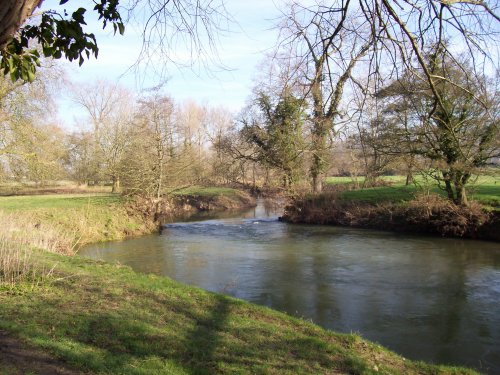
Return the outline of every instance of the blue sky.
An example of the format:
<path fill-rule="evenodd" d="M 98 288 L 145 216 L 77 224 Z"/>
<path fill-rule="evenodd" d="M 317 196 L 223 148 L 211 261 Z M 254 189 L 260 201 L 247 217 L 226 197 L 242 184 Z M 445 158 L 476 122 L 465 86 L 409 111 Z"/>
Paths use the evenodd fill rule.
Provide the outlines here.
<path fill-rule="evenodd" d="M 262 61 L 266 52 L 272 48 L 276 41 L 276 32 L 273 27 L 279 14 L 278 5 L 283 4 L 283 0 L 226 0 L 226 7 L 236 22 L 229 31 L 220 37 L 219 58 L 228 69 L 222 71 L 215 66 L 208 72 L 197 67 L 193 70 L 186 68 L 180 69 L 174 65 L 167 65 L 169 79 L 166 89 L 176 100 L 194 99 L 197 103 L 225 107 L 236 112 L 243 106 L 249 95 L 257 72 L 257 67 Z M 140 32 L 132 26 L 128 26 L 124 36 L 114 36 L 108 31 L 102 31 L 100 27 L 89 22 L 89 26 L 96 35 L 99 47 L 99 57 L 86 62 L 80 67 L 75 63 L 62 62 L 67 71 L 67 77 L 74 82 L 87 82 L 101 78 L 119 82 L 133 90 L 138 90 L 142 87 L 152 87 L 160 81 L 141 66 L 141 74 L 138 78 L 133 71 L 126 72 L 137 59 L 141 47 Z M 59 118 L 67 126 L 71 128 L 75 118 L 82 116 L 65 96 L 63 91 L 59 99 Z M 56 0 L 45 0 L 41 9 L 61 9 Z M 187 49 L 177 48 L 174 52 L 181 60 L 190 54 Z M 70 1 L 65 5 L 79 4 Z"/>

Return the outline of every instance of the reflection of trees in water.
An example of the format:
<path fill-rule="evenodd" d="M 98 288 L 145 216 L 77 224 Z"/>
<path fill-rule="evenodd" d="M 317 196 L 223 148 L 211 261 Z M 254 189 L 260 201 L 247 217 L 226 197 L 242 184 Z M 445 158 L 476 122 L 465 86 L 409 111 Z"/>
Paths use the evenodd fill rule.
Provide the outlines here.
<path fill-rule="evenodd" d="M 242 219 L 249 218 L 267 218 L 281 215 L 283 208 L 283 202 L 275 200 L 258 199 L 256 207 L 247 208 L 222 210 L 204 211 L 194 211 L 182 212 L 174 216 L 166 215 L 159 220 L 164 224 L 179 222 L 190 222 L 208 220 L 242 218 Z"/>

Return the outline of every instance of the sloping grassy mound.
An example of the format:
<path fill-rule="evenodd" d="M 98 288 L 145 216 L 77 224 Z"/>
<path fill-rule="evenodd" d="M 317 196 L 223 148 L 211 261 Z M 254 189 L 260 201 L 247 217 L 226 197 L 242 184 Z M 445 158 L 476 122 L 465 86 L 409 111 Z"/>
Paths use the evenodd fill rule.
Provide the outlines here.
<path fill-rule="evenodd" d="M 407 360 L 355 335 L 336 334 L 309 323 L 266 308 L 180 284 L 167 278 L 136 273 L 125 267 L 44 252 L 37 258 L 48 265 L 57 263 L 55 273 L 34 289 L 28 284 L 20 283 L 13 289 L 0 289 L 0 328 L 30 345 L 42 349 L 72 368 L 85 372 L 99 374 L 224 374 L 246 373 L 279 374 L 449 374 L 474 373 L 465 369 L 433 366 Z"/>
<path fill-rule="evenodd" d="M 0 197 L 0 229 L 0 239 L 5 237 L 10 241 L 21 242 L 40 248 L 66 254 L 71 254 L 80 246 L 87 243 L 121 239 L 130 236 L 149 233 L 156 228 L 152 220 L 138 212 L 127 209 L 127 200 L 120 195 L 49 195 Z"/>

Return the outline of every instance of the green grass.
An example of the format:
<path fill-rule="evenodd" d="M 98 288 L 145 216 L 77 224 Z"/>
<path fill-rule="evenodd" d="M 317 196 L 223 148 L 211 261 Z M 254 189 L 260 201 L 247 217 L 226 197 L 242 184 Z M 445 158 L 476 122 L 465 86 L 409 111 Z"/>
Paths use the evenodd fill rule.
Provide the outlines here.
<path fill-rule="evenodd" d="M 39 269 L 50 269 L 56 264 L 54 273 L 39 280 L 35 285 L 29 280 L 6 286 L 0 286 L 0 328 L 33 347 L 51 354 L 63 364 L 84 372 L 99 374 L 204 374 L 222 373 L 309 374 L 334 373 L 369 374 L 445 374 L 474 373 L 466 369 L 435 366 L 407 360 L 375 344 L 366 341 L 355 335 L 336 334 L 309 323 L 266 308 L 178 283 L 163 277 L 135 273 L 130 268 L 34 250 L 31 259 Z M 81 196 L 82 195 L 0 197 L 0 211 L 4 210 L 6 220 L 24 219 L 33 233 L 37 230 L 45 231 L 47 225 L 66 232 L 81 236 L 87 242 L 118 238 L 129 228 L 144 225 L 139 218 L 129 216 L 124 207 L 125 199 L 115 195 Z M 233 194 L 233 189 L 190 188 L 182 194 Z M 15 363 L 7 363 L 4 368 L 0 357 L 0 373 L 7 371 L 18 373 Z"/>
<path fill-rule="evenodd" d="M 436 193 L 445 196 L 445 192 L 437 186 L 434 181 L 425 179 L 421 176 L 416 176 L 416 184 L 405 186 L 405 176 L 384 176 L 380 179 L 387 182 L 390 185 L 384 186 L 346 191 L 339 193 L 342 198 L 352 200 L 356 200 L 369 203 L 376 203 L 388 201 L 396 202 L 412 200 L 416 194 L 427 192 Z M 468 185 L 468 193 L 470 198 L 488 206 L 496 207 L 500 207 L 500 176 L 481 176 Z M 343 185 L 353 183 L 353 179 L 349 177 L 328 177 L 326 180 L 327 185 Z M 364 177 L 359 177 L 357 182 L 361 185 L 364 180 Z"/>
<path fill-rule="evenodd" d="M 359 176 L 355 178 L 353 177 L 344 177 L 333 176 L 325 178 L 325 183 L 334 185 L 337 184 L 349 184 L 353 183 L 357 181 L 360 185 L 364 182 L 365 178 L 364 176 Z M 404 184 L 405 180 L 405 176 L 383 176 L 379 178 L 384 181 Z"/>
<path fill-rule="evenodd" d="M 55 195 L 34 195 L 18 196 L 0 197 L 0 209 L 11 211 L 49 209 L 79 209 L 91 206 L 103 206 L 123 203 L 125 200 L 122 196 L 114 194 L 63 194 Z"/>
<path fill-rule="evenodd" d="M 407 360 L 355 335 L 336 334 L 309 323 L 269 309 L 181 284 L 163 277 L 135 273 L 127 267 L 40 252 L 38 260 L 49 265 L 57 263 L 56 274 L 35 289 L 20 283 L 15 289 L 0 289 L 0 328 L 36 347 L 50 353 L 64 363 L 78 370 L 99 374 L 240 374 L 246 373 L 277 374 L 380 374 L 445 374 L 474 373 L 469 370 L 428 365 Z"/>

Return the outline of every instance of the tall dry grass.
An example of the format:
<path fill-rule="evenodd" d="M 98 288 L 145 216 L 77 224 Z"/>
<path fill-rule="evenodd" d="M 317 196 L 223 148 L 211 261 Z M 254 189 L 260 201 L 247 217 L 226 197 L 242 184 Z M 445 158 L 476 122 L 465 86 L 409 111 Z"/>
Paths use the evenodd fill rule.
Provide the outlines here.
<path fill-rule="evenodd" d="M 15 244 L 25 247 L 31 247 L 62 254 L 72 254 L 75 238 L 75 234 L 53 223 L 41 221 L 30 215 L 23 215 L 12 213 L 7 213 L 0 211 L 0 239 L 8 243 Z"/>
<path fill-rule="evenodd" d="M 35 283 L 39 282 L 52 273 L 53 268 L 48 268 L 44 265 L 38 263 L 34 254 L 35 248 L 52 252 L 69 253 L 72 249 L 73 240 L 71 236 L 65 235 L 57 228 L 37 221 L 27 216 L 18 216 L 0 211 L 0 285 L 12 286 L 21 281 L 29 281 Z"/>

